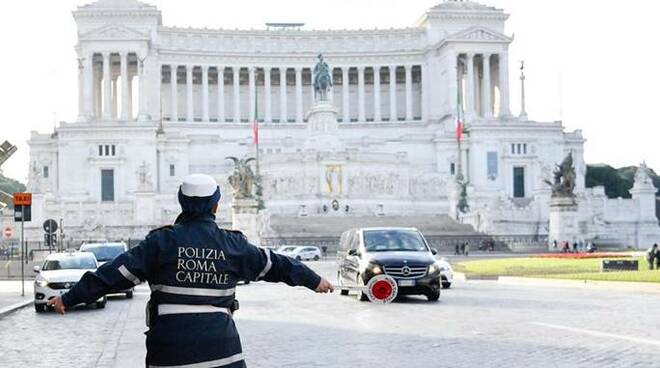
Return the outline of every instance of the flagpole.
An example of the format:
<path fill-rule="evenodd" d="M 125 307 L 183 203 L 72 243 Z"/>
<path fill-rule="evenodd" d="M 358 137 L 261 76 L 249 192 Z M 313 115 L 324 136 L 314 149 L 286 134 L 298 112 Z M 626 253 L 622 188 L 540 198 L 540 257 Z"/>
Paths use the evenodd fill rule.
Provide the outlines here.
<path fill-rule="evenodd" d="M 457 173 L 456 178 L 462 180 L 462 155 L 461 142 L 463 126 L 464 122 L 460 112 L 461 108 L 460 90 L 459 86 L 460 82 L 459 70 L 459 66 L 457 62 L 456 66 L 457 96 L 456 94 L 457 101 L 456 116 L 456 120 L 458 125 L 455 132 L 456 136 L 458 152 Z"/>
<path fill-rule="evenodd" d="M 256 67 L 255 70 L 255 109 L 254 113 L 255 119 L 254 124 L 256 124 L 256 137 L 255 146 L 256 150 L 255 154 L 256 166 L 256 176 L 259 177 L 260 173 L 260 164 L 259 155 L 260 157 L 259 148 L 259 138 L 258 134 L 259 130 L 258 109 L 258 92 L 256 72 Z"/>

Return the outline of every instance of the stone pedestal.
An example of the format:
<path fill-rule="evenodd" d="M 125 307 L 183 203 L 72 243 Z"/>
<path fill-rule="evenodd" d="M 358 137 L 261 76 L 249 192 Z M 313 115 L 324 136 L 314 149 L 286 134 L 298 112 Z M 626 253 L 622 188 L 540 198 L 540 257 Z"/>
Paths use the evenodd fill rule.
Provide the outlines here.
<path fill-rule="evenodd" d="M 341 143 L 338 138 L 336 132 L 338 130 L 337 115 L 337 111 L 328 101 L 317 101 L 307 114 L 307 123 L 308 137 L 304 144 L 304 150 L 325 151 L 338 151 L 341 147 Z"/>
<path fill-rule="evenodd" d="M 258 213 L 258 204 L 255 198 L 247 198 L 243 199 L 234 199 L 232 202 L 232 229 L 241 231 L 248 238 L 249 242 L 256 245 L 260 245 Z"/>
<path fill-rule="evenodd" d="M 550 199 L 549 214 L 549 250 L 553 250 L 552 243 L 556 240 L 558 245 L 564 241 L 571 243 L 582 238 L 578 223 L 578 213 L 577 204 L 574 197 L 556 197 Z"/>
<path fill-rule="evenodd" d="M 157 223 L 155 216 L 155 211 L 156 205 L 155 200 L 155 196 L 154 192 L 150 191 L 139 191 L 141 192 L 136 192 L 135 197 L 136 197 L 134 215 L 135 225 L 153 225 Z"/>

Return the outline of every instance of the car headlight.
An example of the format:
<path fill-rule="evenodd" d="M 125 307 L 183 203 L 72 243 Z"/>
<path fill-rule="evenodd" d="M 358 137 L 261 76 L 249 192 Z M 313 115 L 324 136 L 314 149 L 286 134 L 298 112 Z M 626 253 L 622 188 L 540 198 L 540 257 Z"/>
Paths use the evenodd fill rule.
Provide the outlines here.
<path fill-rule="evenodd" d="M 438 263 L 434 263 L 430 265 L 428 269 L 428 273 L 431 274 L 447 270 L 447 267 L 436 264 Z"/>
<path fill-rule="evenodd" d="M 382 268 L 378 265 L 374 264 L 370 264 L 370 269 L 373 274 L 376 275 L 383 273 Z"/>
<path fill-rule="evenodd" d="M 35 283 L 38 287 L 44 287 L 48 286 L 48 282 L 45 280 L 36 280 Z"/>

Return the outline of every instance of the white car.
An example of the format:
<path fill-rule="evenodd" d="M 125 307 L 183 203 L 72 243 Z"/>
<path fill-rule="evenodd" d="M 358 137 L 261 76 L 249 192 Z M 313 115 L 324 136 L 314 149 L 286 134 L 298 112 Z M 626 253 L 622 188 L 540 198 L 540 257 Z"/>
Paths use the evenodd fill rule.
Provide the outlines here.
<path fill-rule="evenodd" d="M 319 260 L 321 257 L 321 251 L 318 247 L 314 246 L 286 246 L 281 248 L 283 249 L 278 249 L 278 253 L 288 256 L 297 260 Z"/>
<path fill-rule="evenodd" d="M 450 288 L 453 281 L 453 270 L 451 266 L 447 261 L 445 257 L 435 261 L 440 271 L 441 275 L 441 279 L 442 289 L 446 289 Z"/>
<path fill-rule="evenodd" d="M 82 252 L 90 252 L 94 254 L 97 260 L 99 267 L 104 264 L 111 261 L 115 258 L 128 250 L 128 246 L 123 242 L 100 242 L 98 243 L 85 243 L 81 245 L 80 250 Z M 134 288 L 130 288 L 125 290 L 120 290 L 117 294 L 125 294 L 128 299 L 133 297 Z"/>
<path fill-rule="evenodd" d="M 95 271 L 98 265 L 97 261 L 94 254 L 86 252 L 68 252 L 64 253 L 54 253 L 47 256 L 42 267 L 35 266 L 34 271 L 39 274 L 35 277 L 34 290 L 34 305 L 36 312 L 45 312 L 47 305 L 47 301 L 63 294 L 76 284 L 87 271 Z M 104 308 L 108 299 L 104 296 L 95 302 L 97 308 Z"/>

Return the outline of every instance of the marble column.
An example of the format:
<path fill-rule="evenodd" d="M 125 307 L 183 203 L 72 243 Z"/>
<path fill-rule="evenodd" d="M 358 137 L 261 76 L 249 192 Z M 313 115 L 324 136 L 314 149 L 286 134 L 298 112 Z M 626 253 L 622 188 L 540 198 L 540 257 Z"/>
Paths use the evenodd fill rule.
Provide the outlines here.
<path fill-rule="evenodd" d="M 189 123 L 194 121 L 194 114 L 193 107 L 194 109 L 193 98 L 193 75 L 194 65 L 186 65 L 186 88 L 187 86 L 186 93 L 186 119 Z"/>
<path fill-rule="evenodd" d="M 132 78 L 133 76 L 129 74 L 127 82 L 128 86 L 127 110 L 129 118 L 129 119 L 133 119 L 134 115 L 133 114 L 133 83 Z"/>
<path fill-rule="evenodd" d="M 365 109 L 365 103 L 364 72 L 365 68 L 362 66 L 357 67 L 358 75 L 358 122 L 366 122 Z"/>
<path fill-rule="evenodd" d="M 125 121 L 129 119 L 130 115 L 129 108 L 130 107 L 129 98 L 128 66 L 127 59 L 128 55 L 124 52 L 125 53 L 120 53 L 120 69 L 122 85 L 122 92 L 121 90 L 122 100 L 121 119 Z"/>
<path fill-rule="evenodd" d="M 217 66 L 218 75 L 217 96 L 217 122 L 221 123 L 225 122 L 225 111 L 224 80 L 224 66 Z"/>
<path fill-rule="evenodd" d="M 499 54 L 499 84 L 500 102 L 499 117 L 507 117 L 511 115 L 510 108 L 509 97 L 509 80 L 508 57 L 508 53 L 506 51 Z"/>
<path fill-rule="evenodd" d="M 373 89 L 374 99 L 374 116 L 373 114 L 374 121 L 379 122 L 381 121 L 381 101 L 380 78 L 380 71 L 381 67 L 377 65 L 373 67 L 373 71 L 374 75 L 373 80 L 374 85 Z"/>
<path fill-rule="evenodd" d="M 240 102 L 240 67 L 235 66 L 232 67 L 233 77 L 233 123 L 241 123 Z"/>
<path fill-rule="evenodd" d="M 280 79 L 280 123 L 288 123 L 287 102 L 287 85 L 286 76 L 287 68 L 283 67 L 279 67 Z"/>
<path fill-rule="evenodd" d="M 465 96 L 466 94 L 465 108 L 466 106 L 466 117 L 469 121 L 474 118 L 476 114 L 475 107 L 475 89 L 474 66 L 474 53 L 467 53 L 466 56 L 467 72 L 466 91 Z"/>
<path fill-rule="evenodd" d="M 397 104 L 396 77 L 396 65 L 391 65 L 388 67 L 389 71 L 389 94 L 390 114 L 389 121 L 398 121 Z"/>
<path fill-rule="evenodd" d="M 176 122 L 178 121 L 178 99 L 177 72 L 178 66 L 173 63 L 170 67 L 171 72 L 170 76 L 171 98 L 171 111 L 170 113 L 171 117 L 171 121 Z"/>
<path fill-rule="evenodd" d="M 412 65 L 405 65 L 405 81 L 406 111 L 406 120 L 410 121 L 413 120 L 413 112 L 412 89 Z"/>
<path fill-rule="evenodd" d="M 210 122 L 209 111 L 209 96 L 208 75 L 208 71 L 209 67 L 206 65 L 201 65 L 202 79 L 202 122 Z"/>
<path fill-rule="evenodd" d="M 303 101 L 302 78 L 302 67 L 296 67 L 295 70 L 296 95 L 296 123 L 303 123 L 304 118 L 303 115 Z"/>
<path fill-rule="evenodd" d="M 112 78 L 112 118 L 117 120 L 118 116 L 118 77 L 120 76 L 116 76 Z"/>
<path fill-rule="evenodd" d="M 255 120 L 256 116 L 255 110 L 256 106 L 256 83 L 255 76 L 256 68 L 251 65 L 248 69 L 248 94 L 249 102 L 248 104 L 249 108 L 248 119 L 251 124 Z"/>
<path fill-rule="evenodd" d="M 148 93 L 145 63 L 146 56 L 138 54 L 137 56 L 138 60 L 138 89 L 139 87 L 138 96 L 138 120 L 147 120 L 151 118 L 148 113 L 148 99 L 147 97 Z M 154 88 L 158 91 L 160 90 L 160 79 L 158 79 L 158 82 Z"/>
<path fill-rule="evenodd" d="M 98 119 L 103 117 L 103 77 L 102 66 L 96 69 L 101 69 L 95 71 L 94 80 L 95 99 L 94 102 L 95 115 Z"/>
<path fill-rule="evenodd" d="M 272 101 L 271 102 L 272 97 L 271 88 L 271 67 L 267 66 L 263 68 L 264 72 L 264 109 L 265 113 L 264 122 L 268 123 L 272 123 L 272 109 L 271 105 Z"/>
<path fill-rule="evenodd" d="M 483 102 L 483 116 L 486 118 L 491 118 L 492 116 L 491 86 L 490 71 L 490 54 L 483 54 L 482 64 L 483 70 L 482 88 Z"/>
<path fill-rule="evenodd" d="M 349 67 L 342 67 L 342 114 L 343 116 L 342 121 L 346 123 L 350 122 L 349 99 L 349 93 L 350 95 L 349 86 Z"/>
<path fill-rule="evenodd" d="M 104 51 L 103 56 L 103 118 L 108 120 L 112 118 L 112 108 L 111 104 L 112 86 L 110 70 L 110 53 Z"/>
<path fill-rule="evenodd" d="M 94 108 L 95 95 L 94 97 L 94 75 L 93 60 L 94 54 L 92 53 L 88 53 L 82 62 L 84 70 L 83 72 L 84 80 L 84 88 L 83 96 L 84 102 L 84 113 L 87 119 L 91 119 L 95 115 Z"/>

